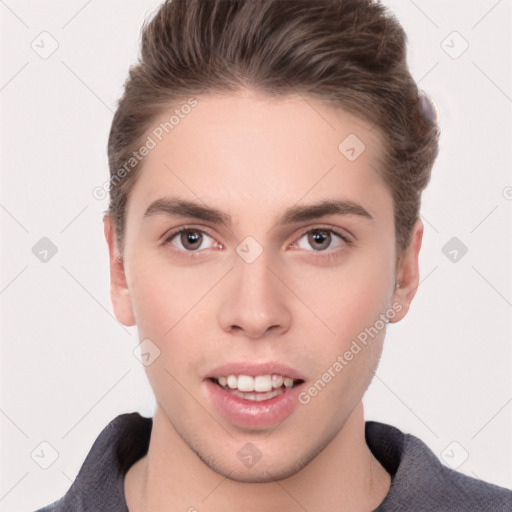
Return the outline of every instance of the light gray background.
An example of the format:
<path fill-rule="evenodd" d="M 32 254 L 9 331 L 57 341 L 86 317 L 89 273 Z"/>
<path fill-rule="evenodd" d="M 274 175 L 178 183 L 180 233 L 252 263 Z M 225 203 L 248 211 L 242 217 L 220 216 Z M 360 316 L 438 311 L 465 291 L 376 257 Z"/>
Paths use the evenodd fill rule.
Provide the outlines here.
<path fill-rule="evenodd" d="M 114 319 L 109 299 L 107 254 L 101 219 L 108 201 L 95 199 L 91 191 L 108 179 L 106 143 L 112 117 L 129 65 L 136 60 L 141 22 L 160 3 L 156 0 L 120 1 L 0 1 L 2 57 L 0 84 L 2 144 L 0 153 L 3 173 L 0 209 L 2 260 L 0 280 L 1 318 L 1 468 L 0 511 L 33 510 L 65 494 L 99 432 L 119 413 L 137 411 L 150 417 L 154 403 L 142 366 L 132 353 L 138 342 L 136 330 L 124 328 Z M 367 418 L 390 423 L 423 439 L 444 462 L 459 466 L 459 471 L 506 487 L 512 487 L 511 233 L 512 189 L 512 0 L 449 1 L 387 0 L 409 35 L 409 61 L 414 78 L 437 101 L 441 114 L 442 141 L 431 184 L 424 195 L 422 210 L 425 232 L 421 258 L 422 282 L 406 320 L 389 327 L 381 366 L 365 399 Z M 31 251 L 40 238 L 47 237 L 59 248 L 57 254 L 44 264 Z M 441 250 L 454 235 L 468 247 L 467 254 L 454 263 Z M 46 30 L 60 46 L 45 60 L 31 46 L 50 48 L 50 39 L 41 40 Z M 51 451 L 40 443 L 45 441 L 55 448 L 59 456 L 47 470 L 38 465 L 50 462 Z"/>

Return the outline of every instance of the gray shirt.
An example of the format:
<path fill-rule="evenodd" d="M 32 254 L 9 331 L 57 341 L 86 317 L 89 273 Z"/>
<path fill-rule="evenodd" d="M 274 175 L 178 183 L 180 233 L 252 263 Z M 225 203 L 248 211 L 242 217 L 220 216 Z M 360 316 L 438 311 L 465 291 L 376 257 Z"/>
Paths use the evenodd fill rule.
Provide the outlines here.
<path fill-rule="evenodd" d="M 512 491 L 464 475 L 441 464 L 432 451 L 419 439 L 412 435 L 403 433 L 397 428 L 379 422 L 367 421 L 365 431 L 366 441 L 371 451 L 392 477 L 390 492 L 375 512 L 512 512 Z M 61 499 L 35 512 L 128 512 L 124 494 L 124 477 L 129 468 L 147 453 L 152 426 L 152 418 L 146 418 L 137 413 L 121 414 L 106 426 L 94 443 L 70 489 Z"/>

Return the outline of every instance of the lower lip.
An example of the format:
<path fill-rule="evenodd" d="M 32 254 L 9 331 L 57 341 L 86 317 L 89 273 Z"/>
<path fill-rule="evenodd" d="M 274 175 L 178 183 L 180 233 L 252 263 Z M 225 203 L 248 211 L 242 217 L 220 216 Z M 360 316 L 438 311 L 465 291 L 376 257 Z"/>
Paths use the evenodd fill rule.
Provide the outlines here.
<path fill-rule="evenodd" d="M 284 393 L 270 399 L 261 401 L 248 400 L 233 394 L 207 378 L 204 382 L 206 387 L 208 396 L 215 408 L 228 420 L 235 425 L 244 428 L 269 428 L 281 422 L 291 414 L 298 402 L 298 396 L 302 383 L 292 388 L 288 388 Z"/>

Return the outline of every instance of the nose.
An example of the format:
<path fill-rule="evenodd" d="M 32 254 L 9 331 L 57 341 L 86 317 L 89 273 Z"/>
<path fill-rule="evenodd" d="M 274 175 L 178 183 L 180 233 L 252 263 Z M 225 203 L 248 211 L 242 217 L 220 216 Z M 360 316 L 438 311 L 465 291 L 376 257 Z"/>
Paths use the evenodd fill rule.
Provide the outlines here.
<path fill-rule="evenodd" d="M 275 336 L 284 333 L 289 329 L 291 321 L 291 314 L 287 302 L 290 298 L 289 293 L 274 271 L 268 267 L 268 261 L 264 253 L 255 261 L 249 263 L 238 257 L 235 266 L 228 276 L 229 281 L 224 289 L 220 308 L 218 314 L 219 323 L 223 331 L 242 334 L 251 339 L 257 339 L 271 333 Z"/>

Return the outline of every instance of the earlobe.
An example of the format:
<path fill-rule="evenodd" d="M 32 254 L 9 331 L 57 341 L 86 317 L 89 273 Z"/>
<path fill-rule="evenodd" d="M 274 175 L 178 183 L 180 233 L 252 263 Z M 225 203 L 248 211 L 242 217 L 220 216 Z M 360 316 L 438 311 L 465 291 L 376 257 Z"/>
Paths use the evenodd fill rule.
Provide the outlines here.
<path fill-rule="evenodd" d="M 120 323 L 126 326 L 131 326 L 135 325 L 135 321 L 132 307 L 130 294 L 125 273 L 124 262 L 117 243 L 114 226 L 111 218 L 108 214 L 103 217 L 104 227 L 104 233 L 109 252 L 110 282 L 110 294 L 115 316 Z"/>
<path fill-rule="evenodd" d="M 419 256 L 422 240 L 424 227 L 422 222 L 419 218 L 414 225 L 412 232 L 410 245 L 404 250 L 397 264 L 395 289 L 393 295 L 392 304 L 399 303 L 401 307 L 400 311 L 389 321 L 393 323 L 400 321 L 407 313 L 411 303 L 416 293 L 419 283 Z"/>

